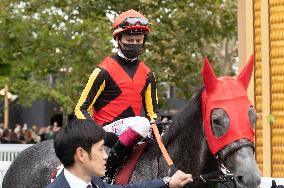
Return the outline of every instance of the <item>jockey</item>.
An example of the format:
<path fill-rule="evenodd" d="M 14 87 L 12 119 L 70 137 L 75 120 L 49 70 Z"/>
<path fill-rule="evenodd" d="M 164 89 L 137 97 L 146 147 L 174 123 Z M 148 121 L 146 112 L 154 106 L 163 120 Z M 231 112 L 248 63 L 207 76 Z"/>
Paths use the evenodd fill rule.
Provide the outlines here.
<path fill-rule="evenodd" d="M 113 33 L 113 38 L 118 42 L 118 52 L 110 57 L 106 57 L 91 74 L 87 83 L 75 108 L 75 116 L 79 119 L 93 119 L 98 124 L 104 126 L 106 131 L 114 132 L 117 136 L 114 143 L 105 145 L 112 145 L 107 162 L 106 178 L 111 182 L 115 177 L 117 171 L 125 162 L 129 154 L 135 145 L 144 137 L 149 133 L 150 127 L 149 121 L 154 121 L 157 117 L 158 108 L 157 103 L 158 101 L 156 87 L 156 81 L 153 72 L 138 58 L 144 51 L 144 46 L 148 33 L 150 32 L 148 20 L 140 13 L 132 9 L 118 15 L 115 19 L 112 25 Z M 140 117 L 142 113 L 142 105 L 144 108 L 146 118 Z M 110 142 L 106 140 L 106 143 Z"/>

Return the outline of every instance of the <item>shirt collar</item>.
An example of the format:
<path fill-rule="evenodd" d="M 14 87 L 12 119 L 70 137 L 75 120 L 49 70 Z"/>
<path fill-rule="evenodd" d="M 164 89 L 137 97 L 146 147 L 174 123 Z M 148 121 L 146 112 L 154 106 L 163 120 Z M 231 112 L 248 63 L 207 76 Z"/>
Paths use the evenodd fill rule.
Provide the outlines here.
<path fill-rule="evenodd" d="M 90 184 L 91 186 L 91 182 L 87 183 L 78 177 L 72 174 L 71 172 L 66 169 L 64 169 L 64 175 L 71 188 L 86 188 L 88 184 L 89 185 Z"/>

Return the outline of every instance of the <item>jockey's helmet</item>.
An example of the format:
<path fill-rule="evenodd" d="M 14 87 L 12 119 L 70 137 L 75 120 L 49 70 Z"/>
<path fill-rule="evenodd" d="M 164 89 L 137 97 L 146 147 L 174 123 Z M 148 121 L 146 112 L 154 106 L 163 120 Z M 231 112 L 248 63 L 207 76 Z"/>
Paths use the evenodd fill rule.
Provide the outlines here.
<path fill-rule="evenodd" d="M 150 32 L 148 19 L 143 15 L 139 12 L 132 9 L 124 12 L 123 12 L 115 18 L 113 24 L 112 23 L 113 35 L 115 41 L 118 35 L 123 33 L 128 34 L 147 34 Z"/>

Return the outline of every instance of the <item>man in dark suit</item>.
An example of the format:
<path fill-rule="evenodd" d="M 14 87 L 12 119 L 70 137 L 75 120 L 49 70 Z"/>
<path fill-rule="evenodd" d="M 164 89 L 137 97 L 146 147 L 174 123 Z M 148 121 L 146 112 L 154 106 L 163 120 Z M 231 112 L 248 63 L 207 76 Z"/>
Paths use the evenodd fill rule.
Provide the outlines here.
<path fill-rule="evenodd" d="M 72 121 L 69 125 L 61 130 L 55 135 L 54 142 L 55 153 L 62 163 L 65 168 L 53 182 L 46 187 L 49 188 L 120 188 L 168 188 L 166 187 L 175 188 L 182 187 L 186 184 L 192 182 L 192 178 L 191 174 L 186 174 L 179 170 L 171 177 L 167 177 L 160 179 L 122 186 L 114 185 L 110 185 L 103 182 L 100 177 L 104 175 L 106 170 L 106 163 L 107 155 L 104 149 L 104 140 L 105 132 L 101 126 L 95 125 L 93 121 L 84 119 L 80 120 L 77 119 Z"/>

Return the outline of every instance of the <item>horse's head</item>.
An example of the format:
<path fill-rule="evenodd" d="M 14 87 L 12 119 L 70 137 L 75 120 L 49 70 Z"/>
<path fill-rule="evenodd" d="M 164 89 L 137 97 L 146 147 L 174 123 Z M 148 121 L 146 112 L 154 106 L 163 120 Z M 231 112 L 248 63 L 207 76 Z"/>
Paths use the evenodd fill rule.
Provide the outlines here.
<path fill-rule="evenodd" d="M 213 155 L 215 156 L 225 164 L 234 175 L 235 181 L 238 187 L 249 187 L 251 188 L 258 187 L 260 183 L 260 175 L 254 157 L 254 127 L 256 119 L 256 113 L 249 100 L 247 94 L 247 89 L 253 69 L 253 55 L 246 66 L 237 78 L 231 77 L 225 77 L 217 78 L 212 68 L 209 63 L 206 57 L 203 68 L 203 77 L 205 88 L 202 94 L 202 111 L 205 134 L 209 148 Z"/>

